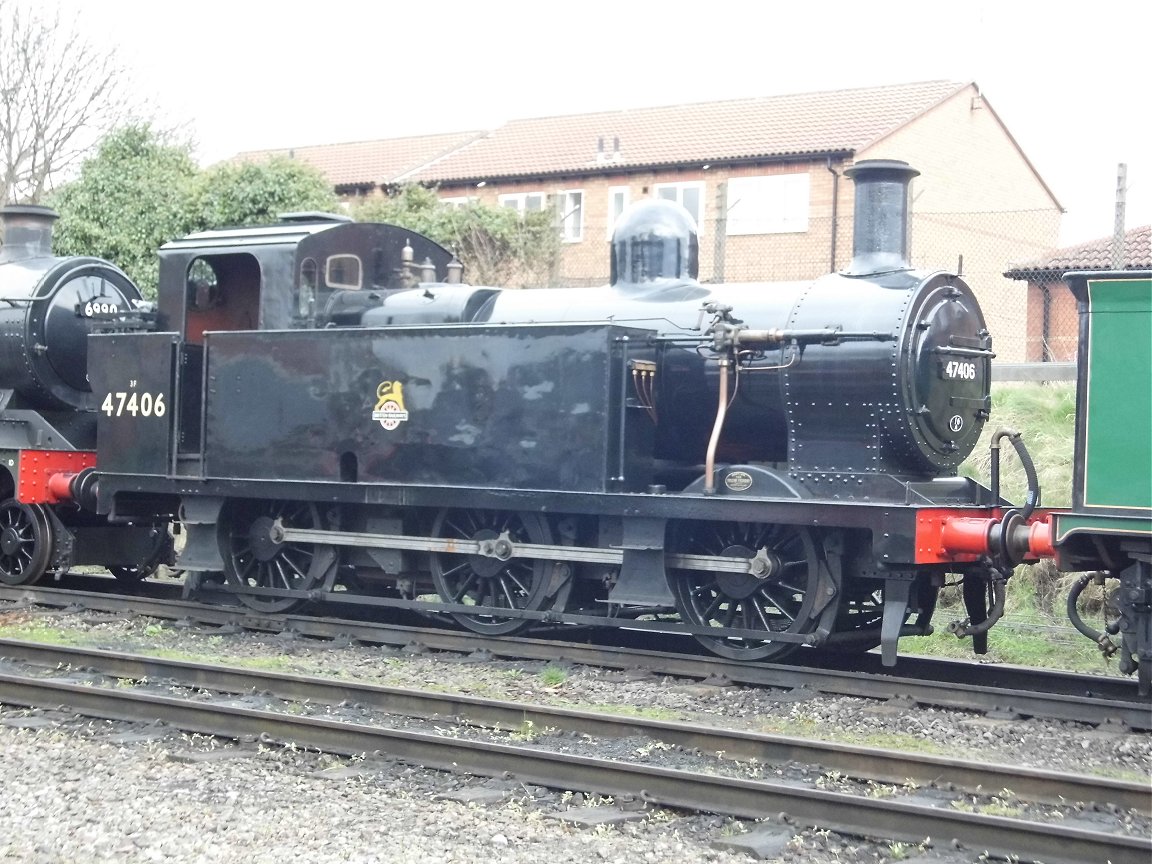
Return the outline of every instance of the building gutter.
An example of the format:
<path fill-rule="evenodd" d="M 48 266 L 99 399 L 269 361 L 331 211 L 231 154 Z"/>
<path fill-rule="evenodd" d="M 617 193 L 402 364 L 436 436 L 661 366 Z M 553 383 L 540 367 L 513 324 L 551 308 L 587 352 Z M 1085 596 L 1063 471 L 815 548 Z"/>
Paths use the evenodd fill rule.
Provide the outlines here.
<path fill-rule="evenodd" d="M 558 180 L 619 177 L 637 174 L 665 172 L 699 169 L 702 164 L 710 164 L 712 170 L 759 165 L 790 163 L 818 164 L 820 158 L 842 160 L 853 155 L 853 150 L 832 150 L 770 156 L 727 159 L 701 159 L 677 162 L 633 164 L 607 163 L 586 168 L 570 168 L 561 170 L 511 175 L 497 175 L 438 179 L 431 177 L 421 179 L 416 182 L 436 184 L 442 189 L 468 186 L 472 186 L 481 181 L 491 184 L 507 183 L 554 182 Z"/>

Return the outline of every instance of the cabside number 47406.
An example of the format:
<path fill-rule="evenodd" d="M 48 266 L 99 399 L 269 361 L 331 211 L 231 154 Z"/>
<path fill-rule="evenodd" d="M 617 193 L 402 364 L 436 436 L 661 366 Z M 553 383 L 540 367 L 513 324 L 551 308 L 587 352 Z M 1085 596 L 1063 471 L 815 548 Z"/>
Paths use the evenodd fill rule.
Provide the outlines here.
<path fill-rule="evenodd" d="M 163 393 L 137 392 L 109 392 L 101 404 L 101 410 L 109 417 L 126 415 L 148 417 L 164 417 L 167 408 Z"/>

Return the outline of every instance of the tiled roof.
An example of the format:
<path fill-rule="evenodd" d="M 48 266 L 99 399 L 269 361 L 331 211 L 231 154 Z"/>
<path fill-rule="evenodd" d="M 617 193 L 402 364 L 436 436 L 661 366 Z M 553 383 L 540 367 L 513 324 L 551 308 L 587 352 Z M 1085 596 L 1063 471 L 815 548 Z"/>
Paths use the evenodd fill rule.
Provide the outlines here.
<path fill-rule="evenodd" d="M 389 183 L 404 179 L 405 175 L 434 161 L 484 134 L 481 130 L 336 144 L 306 146 L 287 149 L 248 151 L 237 154 L 233 161 L 252 162 L 263 161 L 275 156 L 286 156 L 300 160 L 315 167 L 329 179 L 333 186 Z"/>
<path fill-rule="evenodd" d="M 1027 279 L 1040 275 L 1061 275 L 1065 272 L 1077 270 L 1113 270 L 1112 260 L 1113 238 L 1109 237 L 1057 250 L 1045 257 L 1017 265 L 1003 274 L 1009 279 Z M 1147 225 L 1127 230 L 1124 239 L 1123 270 L 1152 269 L 1152 226 Z"/>
<path fill-rule="evenodd" d="M 431 183 L 591 172 L 678 164 L 731 161 L 856 151 L 884 137 L 957 92 L 973 85 L 942 80 L 898 85 L 516 120 L 486 132 L 467 132 L 239 153 L 236 160 L 252 161 L 289 154 L 319 168 L 336 187 L 412 180 Z"/>
<path fill-rule="evenodd" d="M 856 151 L 900 127 L 969 84 L 935 81 L 910 84 L 680 105 L 598 113 L 513 120 L 412 175 L 412 179 L 433 182 L 600 171 L 617 166 L 623 168 Z"/>

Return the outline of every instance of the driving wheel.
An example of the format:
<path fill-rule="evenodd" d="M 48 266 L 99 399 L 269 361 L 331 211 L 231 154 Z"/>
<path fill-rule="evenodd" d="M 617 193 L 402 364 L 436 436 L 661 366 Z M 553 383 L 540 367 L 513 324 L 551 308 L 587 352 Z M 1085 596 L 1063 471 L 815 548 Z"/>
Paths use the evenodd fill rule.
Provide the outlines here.
<path fill-rule="evenodd" d="M 491 609 L 541 610 L 547 601 L 547 594 L 554 563 L 545 560 L 494 555 L 432 553 L 431 567 L 434 584 L 441 598 L 446 602 L 487 607 Z M 538 514 L 509 511 L 446 509 L 437 514 L 432 534 L 439 538 L 475 541 L 492 541 L 499 551 L 499 542 L 549 544 L 553 541 L 546 519 Z M 534 623 L 531 619 L 504 617 L 492 610 L 479 614 L 453 613 L 455 620 L 463 626 L 478 633 L 506 635 L 526 629 Z"/>
<path fill-rule="evenodd" d="M 297 609 L 309 602 L 309 598 L 283 597 L 245 593 L 245 589 L 268 589 L 310 591 L 321 584 L 329 568 L 335 564 L 335 554 L 331 547 L 278 539 L 277 528 L 317 529 L 321 527 L 318 507 L 304 501 L 233 501 L 222 516 L 222 549 L 227 583 L 239 590 L 237 596 L 244 605 L 263 613 L 286 613 Z"/>
<path fill-rule="evenodd" d="M 669 549 L 672 553 L 753 559 L 769 562 L 766 575 L 669 566 L 669 575 L 682 621 L 697 628 L 731 629 L 778 634 L 804 635 L 814 631 L 820 616 L 812 614 L 819 561 L 812 533 L 803 528 L 752 523 L 730 523 L 695 521 L 674 526 Z M 781 658 L 799 648 L 799 642 L 704 634 L 695 634 L 698 641 L 712 652 L 730 659 L 745 661 Z"/>

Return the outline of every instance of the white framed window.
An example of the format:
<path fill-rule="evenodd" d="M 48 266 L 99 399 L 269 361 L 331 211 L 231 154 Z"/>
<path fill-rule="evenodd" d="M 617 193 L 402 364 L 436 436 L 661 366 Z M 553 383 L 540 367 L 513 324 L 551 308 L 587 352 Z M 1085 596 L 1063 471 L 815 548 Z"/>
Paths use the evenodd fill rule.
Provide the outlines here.
<path fill-rule="evenodd" d="M 447 197 L 441 197 L 439 200 L 442 204 L 453 207 L 465 207 L 475 203 L 479 200 L 477 196 L 449 196 Z"/>
<path fill-rule="evenodd" d="M 810 195 L 810 174 L 806 173 L 732 178 L 728 180 L 726 234 L 733 235 L 799 233 L 808 231 Z"/>
<path fill-rule="evenodd" d="M 522 214 L 527 212 L 540 211 L 546 209 L 547 203 L 547 195 L 543 192 L 532 192 L 530 193 L 523 193 L 501 194 L 498 199 L 501 206 L 511 208 Z"/>
<path fill-rule="evenodd" d="M 560 193 L 560 203 L 561 207 L 559 215 L 561 227 L 561 236 L 564 242 L 580 242 L 583 238 L 583 214 L 584 194 L 582 190 L 568 190 Z"/>
<path fill-rule="evenodd" d="M 329 287 L 334 288 L 352 290 L 359 290 L 362 286 L 362 270 L 360 258 L 353 254 L 337 254 L 327 257 L 325 267 L 325 281 Z"/>
<path fill-rule="evenodd" d="M 656 184 L 653 189 L 656 197 L 677 202 L 683 206 L 691 214 L 697 225 L 697 233 L 703 233 L 704 199 L 704 189 L 705 185 L 703 181 Z"/>
<path fill-rule="evenodd" d="M 615 225 L 621 215 L 628 205 L 630 200 L 630 189 L 626 186 L 613 186 L 608 189 L 608 215 L 607 234 L 608 240 L 612 239 Z"/>

